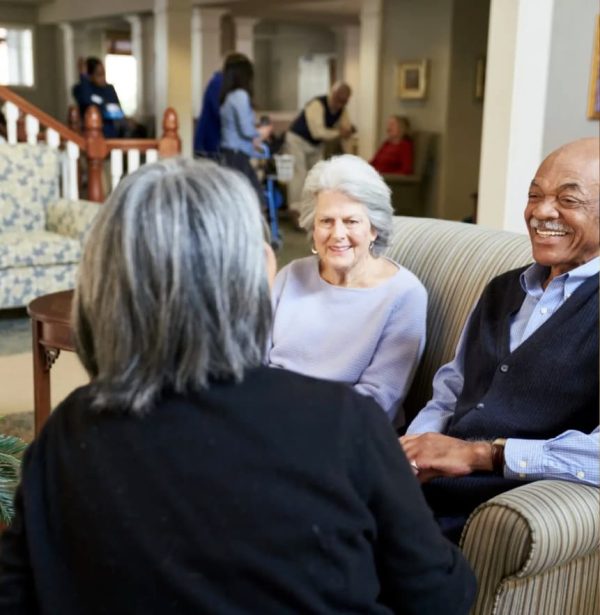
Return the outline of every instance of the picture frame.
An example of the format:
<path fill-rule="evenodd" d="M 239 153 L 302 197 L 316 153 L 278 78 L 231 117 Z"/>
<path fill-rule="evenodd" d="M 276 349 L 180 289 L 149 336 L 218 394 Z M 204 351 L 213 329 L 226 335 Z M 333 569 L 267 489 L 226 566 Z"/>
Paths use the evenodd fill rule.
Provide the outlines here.
<path fill-rule="evenodd" d="M 396 68 L 396 94 L 398 98 L 403 99 L 415 100 L 424 99 L 427 93 L 428 62 L 425 58 L 417 61 L 399 62 Z"/>
<path fill-rule="evenodd" d="M 475 68 L 474 93 L 474 99 L 477 101 L 482 101 L 484 97 L 485 86 L 486 66 L 486 60 L 483 56 L 478 58 L 476 64 Z"/>
<path fill-rule="evenodd" d="M 587 118 L 591 120 L 600 120 L 600 14 L 596 16 L 595 25 L 595 30 L 593 47 L 591 65 L 588 94 Z"/>

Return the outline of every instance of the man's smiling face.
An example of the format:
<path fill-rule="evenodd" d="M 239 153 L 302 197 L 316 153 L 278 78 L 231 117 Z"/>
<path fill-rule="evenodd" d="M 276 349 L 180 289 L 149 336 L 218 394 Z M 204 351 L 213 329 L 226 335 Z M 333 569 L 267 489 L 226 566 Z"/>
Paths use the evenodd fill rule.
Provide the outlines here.
<path fill-rule="evenodd" d="M 546 158 L 538 170 L 530 186 L 525 216 L 531 240 L 534 259 L 540 264 L 551 268 L 550 279 L 577 267 L 598 256 L 600 248 L 599 209 L 600 164 L 599 155 L 600 139 L 583 139 L 564 146 Z"/>

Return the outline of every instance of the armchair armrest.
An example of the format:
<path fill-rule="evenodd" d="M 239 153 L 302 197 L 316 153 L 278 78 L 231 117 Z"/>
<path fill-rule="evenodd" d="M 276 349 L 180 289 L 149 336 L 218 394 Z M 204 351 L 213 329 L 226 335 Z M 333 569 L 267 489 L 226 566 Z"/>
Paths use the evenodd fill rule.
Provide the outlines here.
<path fill-rule="evenodd" d="M 598 549 L 600 534 L 598 515 L 600 501 L 599 490 L 593 487 L 566 481 L 542 480 L 524 485 L 495 497 L 481 505 L 471 514 L 461 537 L 461 546 L 477 577 L 479 587 L 473 613 L 491 613 L 501 588 L 508 580 L 521 579 L 539 574 L 590 554 Z"/>
<path fill-rule="evenodd" d="M 423 178 L 419 175 L 413 174 L 409 175 L 394 173 L 383 173 L 381 175 L 386 183 L 390 186 L 394 184 L 418 184 Z"/>
<path fill-rule="evenodd" d="M 94 202 L 83 200 L 71 201 L 64 199 L 59 200 L 48 205 L 46 213 L 46 229 L 49 231 L 83 241 L 85 235 L 92 225 L 93 221 L 99 210 L 100 205 Z"/>

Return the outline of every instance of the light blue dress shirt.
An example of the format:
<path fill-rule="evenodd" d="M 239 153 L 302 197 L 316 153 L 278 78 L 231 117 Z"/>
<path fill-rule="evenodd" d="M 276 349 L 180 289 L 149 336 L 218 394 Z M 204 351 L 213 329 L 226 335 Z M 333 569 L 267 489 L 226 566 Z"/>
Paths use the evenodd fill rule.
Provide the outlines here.
<path fill-rule="evenodd" d="M 539 440 L 508 438 L 505 448 L 505 478 L 532 480 L 553 478 L 581 482 L 596 486 L 600 485 L 600 426 L 588 434 L 571 429 L 549 440 Z M 600 272 L 600 256 L 591 261 L 553 279 L 544 290 L 542 285 L 547 275 L 547 269 L 537 264 L 531 265 L 521 276 L 521 285 L 526 294 L 523 304 L 511 322 L 509 346 L 511 353 L 546 321 L 583 282 Z M 469 316 L 460 337 L 454 359 L 440 368 L 436 374 L 433 383 L 433 397 L 415 418 L 408 428 L 407 433 L 444 432 L 454 412 L 457 399 L 462 390 L 464 379 L 465 335 L 471 316 Z"/>

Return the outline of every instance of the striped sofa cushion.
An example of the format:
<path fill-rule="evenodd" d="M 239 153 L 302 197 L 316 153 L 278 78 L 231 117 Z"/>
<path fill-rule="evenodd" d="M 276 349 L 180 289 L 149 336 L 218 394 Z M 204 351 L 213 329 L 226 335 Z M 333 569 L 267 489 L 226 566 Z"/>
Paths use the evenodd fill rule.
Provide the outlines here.
<path fill-rule="evenodd" d="M 463 532 L 462 547 L 478 578 L 478 593 L 472 613 L 476 615 L 491 614 L 505 615 L 528 614 L 561 615 L 592 615 L 596 613 L 600 599 L 599 581 L 600 575 L 600 526 L 598 516 L 600 501 L 599 490 L 593 487 L 562 481 L 545 480 L 528 484 L 495 497 L 478 507 L 471 516 Z"/>
<path fill-rule="evenodd" d="M 451 359 L 465 321 L 487 282 L 498 274 L 531 262 L 531 248 L 527 235 L 489 229 L 475 225 L 434 219 L 402 217 L 395 217 L 393 234 L 386 255 L 395 260 L 410 270 L 421 280 L 428 292 L 427 343 L 424 356 L 404 405 L 407 420 L 411 419 L 430 398 L 432 379 L 439 366 Z"/>

